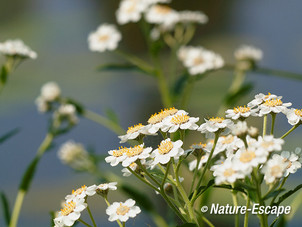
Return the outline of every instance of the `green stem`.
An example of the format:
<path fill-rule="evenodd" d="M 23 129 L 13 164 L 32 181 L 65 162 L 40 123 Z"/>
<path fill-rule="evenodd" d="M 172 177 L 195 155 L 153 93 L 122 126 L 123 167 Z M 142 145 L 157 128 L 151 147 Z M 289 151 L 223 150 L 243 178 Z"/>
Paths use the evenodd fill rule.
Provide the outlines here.
<path fill-rule="evenodd" d="M 172 102 L 171 100 L 169 86 L 168 88 L 167 82 L 161 70 L 159 68 L 156 73 L 158 81 L 159 89 L 159 90 L 161 94 L 162 102 L 165 108 L 166 107 L 172 107 Z"/>
<path fill-rule="evenodd" d="M 89 214 L 89 215 L 94 227 L 98 227 L 97 226 L 94 219 L 90 209 L 87 203 L 87 210 Z"/>
<path fill-rule="evenodd" d="M 266 134 L 267 128 L 267 115 L 264 115 L 263 122 L 263 138 Z"/>
<path fill-rule="evenodd" d="M 127 167 L 128 170 L 141 181 L 146 184 L 153 189 L 158 192 L 160 192 L 160 190 L 148 181 L 146 180 L 134 171 L 129 167 Z"/>
<path fill-rule="evenodd" d="M 298 127 L 301 123 L 297 123 L 299 124 L 294 125 L 291 129 L 282 136 L 281 135 L 281 139 L 285 138 L 287 136 Z"/>
<path fill-rule="evenodd" d="M 165 174 L 161 184 L 161 188 L 164 192 L 164 185 L 168 175 L 169 169 L 171 164 L 171 160 L 167 165 L 165 172 Z"/>
<path fill-rule="evenodd" d="M 276 115 L 276 113 L 271 113 L 272 119 L 271 130 L 270 134 L 273 135 L 274 134 L 274 130 Z"/>
<path fill-rule="evenodd" d="M 192 181 L 189 192 L 190 192 L 191 195 L 196 179 L 198 170 L 199 164 L 201 160 L 201 157 L 197 157 L 197 161 L 196 168 L 195 168 Z"/>
<path fill-rule="evenodd" d="M 80 218 L 76 221 L 82 222 L 81 223 L 88 227 L 93 227 L 87 223 Z"/>
<path fill-rule="evenodd" d="M 248 223 L 249 213 L 248 211 L 245 213 L 244 220 L 244 227 L 248 227 Z M 249 208 L 250 202 L 250 198 L 248 194 L 246 204 L 246 209 L 248 210 Z"/>
<path fill-rule="evenodd" d="M 181 103 L 181 109 L 186 109 L 187 106 L 192 92 L 194 87 L 195 79 L 195 77 L 193 76 L 189 76 L 189 78 L 187 82 L 186 86 L 183 92 Z"/>
<path fill-rule="evenodd" d="M 232 190 L 232 197 L 234 206 L 236 207 L 238 206 L 238 202 L 237 195 L 236 191 Z M 237 212 L 235 215 L 235 227 L 239 227 L 239 215 Z M 233 187 L 234 189 L 234 184 Z"/>

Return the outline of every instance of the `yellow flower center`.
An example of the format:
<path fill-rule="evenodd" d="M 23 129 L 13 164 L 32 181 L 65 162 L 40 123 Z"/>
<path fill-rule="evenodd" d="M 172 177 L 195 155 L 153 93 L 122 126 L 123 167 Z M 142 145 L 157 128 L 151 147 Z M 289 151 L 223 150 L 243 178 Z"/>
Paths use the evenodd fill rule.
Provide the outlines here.
<path fill-rule="evenodd" d="M 281 167 L 277 165 L 272 167 L 270 173 L 271 171 L 271 175 L 277 177 L 279 174 L 280 176 L 281 171 Z"/>
<path fill-rule="evenodd" d="M 251 162 L 256 156 L 255 152 L 251 151 L 246 151 L 242 153 L 241 152 L 240 158 L 239 158 L 241 162 L 246 163 Z"/>
<path fill-rule="evenodd" d="M 66 216 L 73 212 L 76 206 L 75 202 L 73 201 L 69 202 L 64 204 L 64 208 L 62 209 L 61 210 L 61 214 L 64 216 Z"/>
<path fill-rule="evenodd" d="M 264 99 L 268 99 L 271 94 L 269 91 L 268 93 L 264 98 Z"/>
<path fill-rule="evenodd" d="M 114 150 L 112 153 L 113 156 L 115 157 L 119 157 L 123 155 L 128 148 L 124 147 L 119 147 L 119 150 Z"/>
<path fill-rule="evenodd" d="M 99 41 L 104 42 L 108 40 L 109 38 L 109 36 L 107 35 L 103 35 L 99 36 Z"/>
<path fill-rule="evenodd" d="M 136 132 L 142 128 L 143 126 L 140 122 L 139 124 L 129 127 L 128 126 L 127 134 L 130 134 Z"/>
<path fill-rule="evenodd" d="M 193 63 L 193 65 L 196 65 L 194 66 L 202 64 L 205 62 L 203 57 L 199 56 L 199 57 L 194 58 Z"/>
<path fill-rule="evenodd" d="M 116 212 L 117 215 L 123 215 L 123 216 L 129 212 L 130 208 L 126 206 L 123 206 L 121 202 L 120 205 L 117 209 Z"/>
<path fill-rule="evenodd" d="M 83 185 L 82 187 L 77 189 L 77 190 L 74 191 L 73 189 L 72 194 L 74 195 L 79 195 L 84 191 L 85 191 L 87 187 L 85 186 L 87 185 Z"/>
<path fill-rule="evenodd" d="M 186 114 L 180 114 L 182 115 L 177 115 L 173 117 L 172 116 L 171 123 L 172 123 L 176 125 L 181 124 L 188 122 L 190 117 Z"/>
<path fill-rule="evenodd" d="M 154 8 L 156 13 L 164 15 L 168 14 L 173 10 L 169 7 L 164 5 L 158 5 L 154 6 Z"/>
<path fill-rule="evenodd" d="M 221 143 L 224 144 L 231 144 L 234 140 L 234 136 L 231 135 L 226 137 L 224 136 L 222 137 L 223 139 Z"/>
<path fill-rule="evenodd" d="M 292 162 L 290 161 L 286 158 L 283 159 L 284 164 L 286 162 L 288 162 L 288 164 L 286 168 L 288 169 L 289 168 L 292 166 Z"/>
<path fill-rule="evenodd" d="M 130 3 L 126 10 L 126 12 L 131 13 L 135 10 L 136 6 L 136 1 L 131 1 L 131 5 Z"/>
<path fill-rule="evenodd" d="M 168 153 L 172 150 L 173 146 L 173 143 L 170 141 L 162 141 L 159 146 L 158 148 L 158 152 L 163 155 L 164 154 Z"/>
<path fill-rule="evenodd" d="M 297 116 L 302 117 L 302 109 L 298 110 L 300 109 L 297 109 L 296 108 L 295 113 Z"/>
<path fill-rule="evenodd" d="M 280 106 L 284 103 L 279 99 L 273 99 L 269 100 L 266 100 L 264 104 L 265 106 L 272 107 Z"/>
<path fill-rule="evenodd" d="M 208 120 L 215 123 L 222 123 L 225 119 L 222 117 L 217 117 L 215 118 L 213 117 Z"/>
<path fill-rule="evenodd" d="M 229 168 L 225 170 L 223 174 L 225 177 L 229 177 L 233 175 L 235 172 L 232 168 Z"/>
<path fill-rule="evenodd" d="M 272 141 L 263 141 L 261 144 L 262 147 L 264 148 L 268 148 L 273 145 L 274 145 L 274 142 Z"/>
<path fill-rule="evenodd" d="M 138 146 L 127 148 L 129 149 L 126 149 L 125 153 L 128 157 L 132 157 L 138 155 L 142 153 L 144 148 L 143 147 L 138 145 Z"/>
<path fill-rule="evenodd" d="M 234 108 L 234 112 L 237 114 L 238 113 L 244 113 L 249 112 L 251 108 L 249 107 L 244 106 L 242 107 L 243 106 L 239 106 Z"/>
<path fill-rule="evenodd" d="M 153 124 L 160 123 L 163 119 L 176 113 L 178 110 L 173 107 L 173 108 L 161 110 L 159 113 L 156 113 L 151 116 L 148 121 L 149 124 Z"/>

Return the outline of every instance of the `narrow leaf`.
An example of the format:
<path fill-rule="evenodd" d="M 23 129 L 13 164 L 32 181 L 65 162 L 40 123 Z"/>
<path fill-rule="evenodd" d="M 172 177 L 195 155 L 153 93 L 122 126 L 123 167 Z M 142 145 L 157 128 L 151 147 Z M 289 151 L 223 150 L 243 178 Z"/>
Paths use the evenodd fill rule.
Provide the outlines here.
<path fill-rule="evenodd" d="M 40 159 L 39 157 L 35 157 L 37 158 L 33 159 L 29 166 L 28 166 L 26 171 L 24 175 L 23 176 L 21 183 L 19 187 L 19 189 L 24 190 L 25 192 L 27 191 L 29 187 L 36 170 L 37 165 Z"/>
<path fill-rule="evenodd" d="M 245 83 L 240 89 L 234 93 L 228 94 L 227 95 L 224 102 L 225 102 L 227 106 L 232 106 L 241 98 L 245 95 L 247 94 L 253 89 L 254 85 L 253 83 Z"/>
<path fill-rule="evenodd" d="M 263 198 L 263 200 L 266 200 L 272 197 L 278 196 L 281 192 L 285 191 L 286 190 L 282 188 L 278 190 L 276 190 L 270 193 Z"/>
<path fill-rule="evenodd" d="M 213 178 L 212 180 L 210 180 L 206 186 L 200 186 L 197 191 L 197 197 L 198 197 L 204 193 L 207 189 L 213 185 L 214 185 L 215 182 Z M 191 193 L 189 197 L 189 199 L 191 199 L 193 195 L 193 193 Z"/>
<path fill-rule="evenodd" d="M 119 120 L 117 115 L 113 109 L 108 108 L 105 112 L 107 117 L 108 117 L 108 119 L 117 124 L 119 124 Z"/>
<path fill-rule="evenodd" d="M 3 193 L 5 192 L 1 192 L 1 198 L 3 210 L 3 214 L 5 221 L 5 222 L 7 225 L 8 227 L 10 220 L 10 212 L 9 203 L 7 198 L 5 194 Z"/>
<path fill-rule="evenodd" d="M 8 73 L 6 67 L 3 65 L 1 69 L 0 80 L 2 85 L 4 85 L 6 82 L 8 77 Z"/>
<path fill-rule="evenodd" d="M 142 70 L 138 67 L 134 65 L 130 64 L 103 64 L 105 65 L 101 65 L 97 67 L 97 70 L 100 71 L 129 71 L 127 70 L 132 71 L 140 71 Z"/>
<path fill-rule="evenodd" d="M 279 198 L 278 202 L 274 203 L 274 205 L 278 206 L 278 205 L 290 196 L 296 192 L 300 189 L 302 188 L 302 184 L 299 185 L 295 188 L 294 189 L 289 191 L 283 195 Z"/>
<path fill-rule="evenodd" d="M 6 133 L 0 137 L 0 144 L 1 144 L 12 137 L 13 136 L 15 135 L 20 131 L 19 128 L 16 128 Z"/>

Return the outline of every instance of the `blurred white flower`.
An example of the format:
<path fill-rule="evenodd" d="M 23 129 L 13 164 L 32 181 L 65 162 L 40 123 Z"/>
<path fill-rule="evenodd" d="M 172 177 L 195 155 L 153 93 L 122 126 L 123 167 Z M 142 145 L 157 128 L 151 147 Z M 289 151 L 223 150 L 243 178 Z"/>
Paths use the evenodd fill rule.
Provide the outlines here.
<path fill-rule="evenodd" d="M 126 222 L 129 218 L 133 218 L 138 214 L 142 211 L 141 210 L 138 206 L 133 206 L 135 205 L 135 201 L 131 199 L 129 199 L 124 202 L 115 202 L 106 209 L 106 214 L 109 215 L 109 221 L 113 222 L 114 221 L 119 220 L 122 222 Z"/>
<path fill-rule="evenodd" d="M 122 37 L 120 32 L 117 29 L 115 25 L 105 24 L 103 24 L 99 26 L 95 32 L 89 34 L 88 39 L 89 49 L 92 51 L 103 52 L 107 50 L 111 51 L 117 48 L 118 44 Z"/>
<path fill-rule="evenodd" d="M 286 169 L 288 164 L 285 161 L 284 163 L 284 158 L 279 155 L 275 154 L 274 154 L 271 159 L 268 160 L 266 164 L 262 167 L 261 171 L 264 175 L 264 180 L 265 180 L 267 184 L 273 183 L 275 180 L 280 178 L 284 176 L 284 173 Z"/>
<path fill-rule="evenodd" d="M 57 83 L 55 82 L 48 82 L 41 87 L 41 92 L 40 97 L 47 102 L 51 102 L 54 101 L 59 98 L 61 94 L 61 90 Z"/>
<path fill-rule="evenodd" d="M 201 74 L 209 70 L 217 69 L 223 67 L 224 63 L 224 61 L 221 56 L 211 51 L 205 49 L 201 47 L 184 46 L 179 49 L 178 53 L 178 57 L 179 59 L 188 70 L 191 75 L 194 75 Z"/>
<path fill-rule="evenodd" d="M 210 153 L 205 153 L 205 154 L 201 156 L 200 161 L 198 166 L 198 170 L 201 169 L 201 168 L 205 162 L 206 163 L 208 160 L 208 158 Z M 189 170 L 192 171 L 196 168 L 197 164 L 197 159 L 194 160 L 190 162 L 189 162 L 188 166 L 189 164 Z"/>
<path fill-rule="evenodd" d="M 234 53 L 236 60 L 243 61 L 241 60 L 254 61 L 260 61 L 262 59 L 263 55 L 263 54 L 262 50 L 254 47 L 253 46 L 243 45 L 234 52 Z"/>
<path fill-rule="evenodd" d="M 162 25 L 164 27 L 169 28 L 175 24 L 179 19 L 179 16 L 177 12 L 168 6 L 164 5 L 153 5 L 146 11 L 145 16 L 146 21 L 150 23 Z"/>
<path fill-rule="evenodd" d="M 284 177 L 286 177 L 290 174 L 292 174 L 296 172 L 300 167 L 301 169 L 301 162 L 299 160 L 299 156 L 292 152 L 286 151 L 282 151 L 281 154 L 281 158 L 282 156 L 283 160 L 287 165 L 284 173 Z"/>
<path fill-rule="evenodd" d="M 70 201 L 66 201 L 66 202 L 63 209 L 59 212 L 57 216 L 54 220 L 55 225 L 56 227 L 73 226 L 74 222 L 79 219 L 83 210 L 86 209 L 87 205 L 84 198 L 74 198 L 74 199 Z"/>
<path fill-rule="evenodd" d="M 237 123 L 233 125 L 231 131 L 232 129 L 232 134 L 240 138 L 245 137 L 247 135 L 248 131 L 248 127 L 246 121 L 238 121 Z"/>
<path fill-rule="evenodd" d="M 0 43 L 0 53 L 7 56 L 18 56 L 23 58 L 27 58 L 36 59 L 37 57 L 37 53 L 33 51 L 27 46 L 26 46 L 22 40 L 17 39 L 15 40 L 8 40 L 2 43 Z"/>
<path fill-rule="evenodd" d="M 286 112 L 286 116 L 288 120 L 288 123 L 294 126 L 295 125 L 300 124 L 302 121 L 302 109 L 296 109 L 292 108 Z"/>
<path fill-rule="evenodd" d="M 216 132 L 221 129 L 229 128 L 234 124 L 230 119 L 226 119 L 219 117 L 215 117 L 217 118 L 210 118 L 209 120 L 205 119 L 206 122 L 201 125 L 198 129 L 201 133 L 208 133 L 208 132 L 212 133 Z"/>
<path fill-rule="evenodd" d="M 265 152 L 269 153 L 273 151 L 281 151 L 282 147 L 283 143 L 284 145 L 284 140 L 279 138 L 274 138 L 274 136 L 272 135 L 265 135 L 264 137 L 260 136 L 258 138 L 258 142 L 257 140 L 258 146 L 257 144 L 258 150 L 260 150 L 261 152 Z"/>
<path fill-rule="evenodd" d="M 179 16 L 179 21 L 182 23 L 197 23 L 204 24 L 208 22 L 208 16 L 203 13 L 198 11 L 194 11 L 184 10 L 186 11 L 182 11 L 178 12 Z"/>
<path fill-rule="evenodd" d="M 78 143 L 76 143 L 73 141 L 68 141 L 61 146 L 58 152 L 58 156 L 61 161 L 65 164 L 76 170 L 89 170 L 94 168 L 95 166 L 88 153 L 85 149 L 82 144 Z"/>
<path fill-rule="evenodd" d="M 74 105 L 70 104 L 62 104 L 62 106 L 61 104 L 55 114 L 59 114 L 57 115 L 61 117 L 66 117 L 71 123 L 76 124 L 78 120 L 77 116 L 76 115 L 76 109 Z"/>
<path fill-rule="evenodd" d="M 117 21 L 120 25 L 125 24 L 129 22 L 136 22 L 140 20 L 142 14 L 148 6 L 149 5 L 145 2 L 147 1 L 139 0 L 122 0 L 116 13 Z"/>

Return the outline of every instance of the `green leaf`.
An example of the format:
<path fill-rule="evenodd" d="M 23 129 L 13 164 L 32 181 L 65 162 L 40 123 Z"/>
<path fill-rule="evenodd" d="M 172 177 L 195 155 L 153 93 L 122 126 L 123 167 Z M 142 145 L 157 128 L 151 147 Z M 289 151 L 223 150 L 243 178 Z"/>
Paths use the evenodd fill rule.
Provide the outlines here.
<path fill-rule="evenodd" d="M 222 188 L 241 192 L 245 194 L 247 193 L 244 191 L 245 190 L 239 187 L 234 187 L 234 188 L 230 185 L 216 185 L 212 187 L 218 188 Z"/>
<path fill-rule="evenodd" d="M 25 193 L 28 189 L 35 173 L 37 165 L 40 159 L 39 157 L 35 157 L 37 158 L 33 159 L 29 166 L 28 166 L 24 175 L 23 176 L 21 183 L 19 187 L 19 189 L 25 191 Z"/>
<path fill-rule="evenodd" d="M 97 67 L 97 70 L 100 71 L 139 71 L 143 72 L 140 68 L 134 65 L 130 64 L 116 64 L 112 63 L 114 64 L 104 64 L 100 66 Z"/>
<path fill-rule="evenodd" d="M 149 212 L 150 212 L 154 211 L 154 207 L 152 201 L 146 195 L 135 188 L 129 185 L 125 184 L 124 183 L 121 187 L 121 189 L 137 202 L 138 206 Z"/>
<path fill-rule="evenodd" d="M 3 65 L 1 69 L 0 80 L 0 81 L 3 86 L 6 82 L 8 77 L 8 73 L 7 68 Z"/>
<path fill-rule="evenodd" d="M 8 227 L 10 220 L 10 212 L 9 203 L 7 198 L 5 194 L 3 193 L 5 192 L 1 192 L 1 198 L 3 210 L 3 214 L 5 221 L 5 222 L 7 225 Z"/>
<path fill-rule="evenodd" d="M 285 191 L 285 189 L 281 188 L 281 189 L 273 191 L 264 197 L 263 200 L 266 200 L 272 197 L 278 196 L 281 192 Z"/>
<path fill-rule="evenodd" d="M 247 94 L 253 89 L 254 85 L 253 83 L 245 83 L 247 84 L 243 84 L 241 88 L 237 91 L 233 93 L 227 95 L 225 98 L 224 102 L 225 102 L 227 106 L 232 106 L 241 98 L 245 95 Z"/>
<path fill-rule="evenodd" d="M 186 223 L 182 225 L 178 225 L 177 227 L 197 227 L 197 225 L 193 223 Z"/>
<path fill-rule="evenodd" d="M 16 128 L 6 133 L 0 137 L 0 144 L 4 143 L 5 141 L 9 139 L 13 136 L 17 134 L 20 130 L 19 128 Z"/>
<path fill-rule="evenodd" d="M 173 90 L 172 90 L 175 95 L 179 95 L 182 94 L 182 93 L 187 82 L 190 76 L 186 73 L 186 74 L 181 75 L 176 81 L 174 85 Z"/>
<path fill-rule="evenodd" d="M 113 109 L 108 108 L 108 110 L 107 108 L 105 112 L 106 114 L 106 115 L 110 121 L 114 122 L 114 123 L 119 125 L 119 121 L 118 117 L 116 113 Z"/>
<path fill-rule="evenodd" d="M 213 178 L 212 180 L 210 180 L 206 186 L 200 186 L 197 191 L 197 197 L 198 197 L 204 193 L 209 187 L 213 186 L 215 182 Z M 191 193 L 189 197 L 190 201 L 193 195 L 193 193 Z"/>
<path fill-rule="evenodd" d="M 300 189 L 302 188 L 302 184 L 299 185 L 295 188 L 294 189 L 289 191 L 280 197 L 279 198 L 278 202 L 277 202 L 272 205 L 280 206 L 278 205 L 290 196 L 296 192 Z"/>

